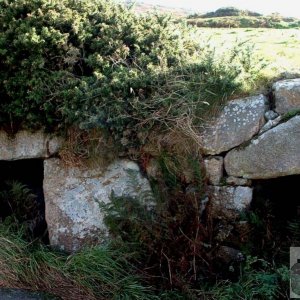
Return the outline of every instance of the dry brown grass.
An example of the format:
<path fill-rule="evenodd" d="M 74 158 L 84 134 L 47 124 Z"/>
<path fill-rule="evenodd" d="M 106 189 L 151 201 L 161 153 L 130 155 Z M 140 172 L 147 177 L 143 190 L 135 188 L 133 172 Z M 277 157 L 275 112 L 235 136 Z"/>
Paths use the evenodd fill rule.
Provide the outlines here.
<path fill-rule="evenodd" d="M 102 130 L 97 129 L 86 131 L 78 129 L 73 127 L 68 130 L 66 138 L 63 146 L 59 153 L 59 155 L 66 166 L 85 167 L 93 167 L 98 166 L 104 169 L 115 159 L 118 157 L 118 148 L 111 137 L 107 137 Z"/>

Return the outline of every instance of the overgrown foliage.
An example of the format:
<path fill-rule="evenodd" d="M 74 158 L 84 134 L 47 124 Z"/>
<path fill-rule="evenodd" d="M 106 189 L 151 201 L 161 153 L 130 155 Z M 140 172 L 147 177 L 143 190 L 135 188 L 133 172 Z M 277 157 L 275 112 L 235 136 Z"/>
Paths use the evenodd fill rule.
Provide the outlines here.
<path fill-rule="evenodd" d="M 86 0 L 80 2 L 69 0 L 58 1 L 32 0 L 15 1 L 9 0 L 0 3 L 0 59 L 1 75 L 0 80 L 1 100 L 1 124 L 8 123 L 17 124 L 22 121 L 30 126 L 64 126 L 68 124 L 84 122 L 86 127 L 91 123 L 100 127 L 115 129 L 125 126 L 135 102 L 144 98 L 149 92 L 148 85 L 156 75 L 162 71 L 186 62 L 197 49 L 197 45 L 183 27 L 173 25 L 169 18 L 161 16 L 147 16 L 138 18 L 126 8 L 111 1 L 98 0 L 94 1 Z"/>
<path fill-rule="evenodd" d="M 228 300 L 240 298 L 244 300 L 261 299 L 271 300 L 276 299 L 289 299 L 288 291 L 289 275 L 289 269 L 285 266 L 279 267 L 277 268 L 273 266 L 265 260 L 254 257 L 248 256 L 244 265 L 241 269 L 240 277 L 237 282 L 226 281 L 222 281 L 215 285 L 208 293 L 208 299 L 219 300 Z"/>
<path fill-rule="evenodd" d="M 51 251 L 45 246 L 24 240 L 24 234 L 21 228 L 16 229 L 0 224 L 0 287 L 4 287 L 21 288 L 36 291 L 44 291 L 59 297 L 61 299 L 85 299 L 89 300 L 124 299 L 156 299 L 151 293 L 149 288 L 143 287 L 137 277 L 133 275 L 130 267 L 120 252 L 111 249 L 107 246 L 96 247 L 87 249 L 72 255 Z"/>
<path fill-rule="evenodd" d="M 271 243 L 275 239 L 267 232 L 271 230 L 273 235 L 278 230 L 286 230 L 278 225 L 279 219 L 273 220 L 270 212 L 255 209 L 248 215 L 247 232 L 248 238 L 238 240 L 227 233 L 226 238 L 219 239 L 216 233 L 226 234 L 226 221 L 220 216 L 212 216 L 208 208 L 203 212 L 204 184 L 201 169 L 191 160 L 195 172 L 189 179 L 189 185 L 185 182 L 182 171 L 177 168 L 176 157 L 169 158 L 167 153 L 162 153 L 159 160 L 161 175 L 153 184 L 155 195 L 155 200 L 148 201 L 142 197 L 137 199 L 112 196 L 111 203 L 104 205 L 103 209 L 106 213 L 105 221 L 115 241 L 113 247 L 123 250 L 140 275 L 155 288 L 161 299 L 209 299 L 226 300 L 238 298 L 245 299 L 288 299 L 288 292 L 289 272 L 286 259 L 280 259 Z M 239 247 L 246 257 L 244 259 L 227 261 L 222 259 L 223 254 L 220 245 Z M 295 238 L 299 235 L 299 224 L 294 222 L 289 224 Z"/>
<path fill-rule="evenodd" d="M 45 128 L 49 130 L 65 129 L 71 126 L 87 130 L 95 128 L 104 130 L 128 147 L 141 143 L 140 133 L 155 127 L 156 130 L 170 128 L 187 123 L 193 127 L 208 114 L 207 110 L 216 106 L 235 93 L 239 93 L 255 85 L 249 79 L 253 74 L 257 75 L 260 69 L 256 59 L 249 48 L 238 46 L 219 56 L 205 44 L 201 44 L 201 40 L 196 31 L 184 24 L 175 24 L 170 17 L 159 15 L 151 15 L 137 16 L 125 7 L 111 1 L 97 0 L 84 0 L 79 2 L 71 0 L 54 1 L 38 0 L 26 0 L 18 1 L 9 0 L 0 2 L 0 96 L 2 100 L 0 106 L 0 126 L 15 132 L 20 126 L 32 128 Z"/>
<path fill-rule="evenodd" d="M 149 202 L 145 199 L 134 199 L 126 197 L 116 197 L 112 195 L 111 203 L 102 206 L 106 214 L 105 221 L 115 239 L 117 248 L 127 249 L 128 253 L 134 254 L 131 259 L 141 274 L 160 291 L 166 289 L 178 289 L 184 291 L 189 295 L 189 289 L 198 279 L 198 275 L 207 269 L 207 260 L 210 252 L 203 243 L 208 239 L 208 231 L 205 225 L 201 223 L 200 206 L 198 197 L 201 193 L 202 185 L 199 165 L 191 159 L 190 164 L 194 166 L 195 171 L 192 176 L 196 188 L 188 196 L 185 192 L 185 187 L 181 185 L 176 173 L 176 159 L 171 160 L 174 164 L 170 165 L 166 153 L 160 160 L 162 179 L 154 184 L 156 188 L 156 199 L 152 199 L 153 206 L 149 206 Z"/>
<path fill-rule="evenodd" d="M 18 228 L 22 225 L 24 234 L 27 238 L 33 239 L 35 235 L 38 230 L 43 229 L 44 218 L 41 213 L 40 203 L 38 203 L 36 195 L 25 185 L 17 181 L 8 181 L 1 185 L 0 198 L 0 205 L 1 209 L 0 216 L 0 220 L 6 224 L 8 224 L 13 227 Z M 41 234 L 45 234 L 43 231 Z"/>

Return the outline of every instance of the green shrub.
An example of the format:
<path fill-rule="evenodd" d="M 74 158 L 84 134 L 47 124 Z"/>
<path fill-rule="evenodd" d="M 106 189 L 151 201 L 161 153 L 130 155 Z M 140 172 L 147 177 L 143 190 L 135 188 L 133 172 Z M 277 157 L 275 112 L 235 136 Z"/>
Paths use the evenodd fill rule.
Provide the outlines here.
<path fill-rule="evenodd" d="M 106 130 L 115 138 L 127 146 L 127 140 L 134 145 L 138 144 L 138 135 L 143 129 L 147 131 L 154 126 L 168 128 L 185 123 L 187 116 L 193 125 L 207 114 L 207 109 L 226 99 L 234 93 L 242 91 L 250 76 L 257 72 L 256 59 L 252 57 L 253 70 L 247 66 L 242 56 L 232 50 L 220 57 L 216 56 L 193 29 L 183 24 L 176 24 L 170 17 L 155 15 L 137 16 L 126 8 L 111 1 L 97 0 L 84 0 L 79 2 L 71 0 L 54 1 L 38 0 L 26 0 L 18 1 L 8 0 L 0 2 L 0 96 L 2 100 L 0 106 L 0 126 L 14 130 L 21 126 L 32 128 L 45 128 L 49 130 L 63 129 L 72 126 L 87 130 L 98 128 Z"/>
<path fill-rule="evenodd" d="M 137 17 L 126 8 L 111 1 L 97 0 L 93 1 L 89 0 L 78 1 L 68 0 L 25 0 L 19 1 L 9 0 L 0 2 L 0 94 L 1 98 L 0 115 L 0 124 L 11 124 L 16 127 L 20 123 L 33 127 L 47 126 L 51 128 L 60 127 L 92 119 L 100 127 L 117 130 L 126 126 L 126 117 L 131 114 L 131 108 L 136 100 L 146 96 L 149 92 L 149 83 L 157 73 L 187 61 L 196 49 L 196 45 L 189 36 L 184 28 L 173 24 L 167 17 L 159 16 Z"/>

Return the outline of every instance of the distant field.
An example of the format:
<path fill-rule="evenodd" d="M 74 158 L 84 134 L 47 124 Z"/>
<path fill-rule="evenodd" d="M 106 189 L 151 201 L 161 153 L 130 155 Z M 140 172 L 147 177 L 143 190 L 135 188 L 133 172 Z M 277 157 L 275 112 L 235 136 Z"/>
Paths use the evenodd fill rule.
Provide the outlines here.
<path fill-rule="evenodd" d="M 265 72 L 267 75 L 274 76 L 286 71 L 291 72 L 300 72 L 300 29 L 277 29 L 255 28 L 246 29 L 244 28 L 231 29 L 223 28 L 218 29 L 212 28 L 201 28 L 200 30 L 202 38 L 206 39 L 210 38 L 210 42 L 217 48 L 230 47 L 236 40 L 241 41 L 249 40 L 250 42 L 255 44 L 255 52 L 266 59 L 269 63 L 269 64 Z"/>

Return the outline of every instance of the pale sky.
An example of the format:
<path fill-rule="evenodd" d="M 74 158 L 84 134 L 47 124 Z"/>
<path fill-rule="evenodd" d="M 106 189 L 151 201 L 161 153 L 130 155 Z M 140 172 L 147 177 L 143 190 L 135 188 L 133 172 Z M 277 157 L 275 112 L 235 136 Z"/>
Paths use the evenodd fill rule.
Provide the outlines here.
<path fill-rule="evenodd" d="M 167 6 L 176 7 L 188 8 L 202 12 L 213 11 L 221 7 L 233 6 L 234 7 L 256 11 L 265 14 L 269 14 L 273 12 L 278 12 L 284 16 L 296 17 L 300 18 L 300 0 L 139 0 L 142 2 L 151 4 Z"/>

